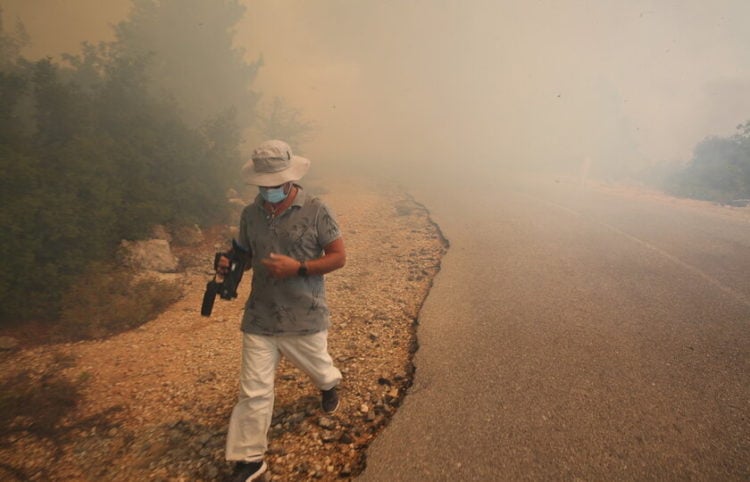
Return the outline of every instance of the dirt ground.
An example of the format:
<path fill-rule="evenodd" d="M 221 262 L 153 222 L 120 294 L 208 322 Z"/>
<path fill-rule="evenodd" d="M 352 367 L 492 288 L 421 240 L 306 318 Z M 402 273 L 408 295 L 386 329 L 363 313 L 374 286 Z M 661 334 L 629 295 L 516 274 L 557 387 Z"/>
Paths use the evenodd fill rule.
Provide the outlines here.
<path fill-rule="evenodd" d="M 199 308 L 215 250 L 224 249 L 232 231 L 228 226 L 196 248 L 175 250 L 184 269 L 177 277 L 186 295 L 156 319 L 136 329 L 102 340 L 50 345 L 0 351 L 0 382 L 6 395 L 0 436 L 0 480 L 153 480 L 174 481 L 223 480 L 232 468 L 223 460 L 225 434 L 229 415 L 237 396 L 240 349 L 239 321 L 250 280 L 243 280 L 239 299 L 232 302 L 217 301 L 211 318 L 200 317 Z M 329 342 L 330 353 L 345 376 L 341 386 L 342 405 L 336 413 L 324 417 L 319 408 L 319 394 L 303 374 L 283 361 L 277 376 L 275 409 L 267 458 L 271 480 L 345 480 L 355 477 L 365 466 L 364 450 L 395 413 L 413 376 L 412 356 L 417 347 L 415 328 L 420 307 L 438 270 L 448 244 L 424 207 L 393 187 L 350 180 L 315 190 L 333 209 L 343 229 L 349 260 L 344 268 L 327 276 L 327 290 L 332 319 Z"/>

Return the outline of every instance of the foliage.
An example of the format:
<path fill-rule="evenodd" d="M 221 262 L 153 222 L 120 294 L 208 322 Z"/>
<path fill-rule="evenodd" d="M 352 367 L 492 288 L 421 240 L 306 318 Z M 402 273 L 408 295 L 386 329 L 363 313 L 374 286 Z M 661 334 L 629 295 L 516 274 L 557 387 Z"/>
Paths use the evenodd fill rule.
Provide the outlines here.
<path fill-rule="evenodd" d="M 685 167 L 674 174 L 667 182 L 667 189 L 676 194 L 684 196 L 720 202 L 728 202 L 735 199 L 750 199 L 750 121 L 738 126 L 736 134 L 728 138 L 716 137 L 709 137 L 696 146 L 692 159 Z"/>
<path fill-rule="evenodd" d="M 280 139 L 285 141 L 291 146 L 293 151 L 298 151 L 301 144 L 308 140 L 313 127 L 312 123 L 305 120 L 299 110 L 289 107 L 285 104 L 284 100 L 279 97 L 274 97 L 270 104 L 262 106 L 258 114 L 256 124 L 256 128 L 262 139 Z"/>
<path fill-rule="evenodd" d="M 153 224 L 207 224 L 223 216 L 226 206 L 224 195 L 240 165 L 239 148 L 240 138 L 236 111 L 229 107 L 195 125 L 183 117 L 184 110 L 176 98 L 165 99 L 155 86 L 162 85 L 152 70 L 155 57 L 132 55 L 118 45 L 84 45 L 80 55 L 67 55 L 65 66 L 46 59 L 31 62 L 18 55 L 24 36 L 6 34 L 0 23 L 0 206 L 0 222 L 3 226 L 0 237 L 0 322 L 32 318 L 56 318 L 66 290 L 73 286 L 92 261 L 111 259 L 120 239 L 136 239 L 148 233 Z M 205 35 L 226 38 L 229 19 L 225 14 L 221 22 L 204 26 L 221 29 Z M 136 12 L 158 5 L 172 5 L 166 0 L 160 3 L 136 1 Z M 153 17 L 154 29 L 166 18 Z M 230 52 L 217 52 L 217 57 L 235 55 Z M 220 42 L 210 48 L 229 47 Z"/>
<path fill-rule="evenodd" d="M 23 25 L 18 21 L 15 27 L 15 31 L 11 34 L 7 34 L 4 27 L 2 13 L 4 12 L 0 6 L 0 69 L 4 70 L 10 65 L 20 56 L 20 52 L 23 47 L 29 43 L 29 38 Z"/>
<path fill-rule="evenodd" d="M 184 119 L 192 126 L 197 126 L 209 118 L 214 118 L 234 108 L 241 127 L 251 125 L 258 94 L 249 89 L 262 63 L 261 59 L 249 64 L 244 61 L 244 50 L 233 47 L 233 27 L 246 10 L 237 0 L 134 0 L 129 18 L 115 26 L 116 39 L 113 47 L 121 56 L 131 58 L 149 58 L 147 72 L 154 81 L 151 86 L 153 95 L 175 99 Z"/>

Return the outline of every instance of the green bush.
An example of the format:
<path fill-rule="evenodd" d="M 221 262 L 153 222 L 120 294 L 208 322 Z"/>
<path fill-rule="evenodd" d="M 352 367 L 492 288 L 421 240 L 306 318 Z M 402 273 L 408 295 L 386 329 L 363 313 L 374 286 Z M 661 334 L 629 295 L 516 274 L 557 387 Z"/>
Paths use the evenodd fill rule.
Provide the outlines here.
<path fill-rule="evenodd" d="M 235 113 L 230 110 L 205 121 L 200 127 L 192 127 L 181 117 L 182 107 L 155 94 L 154 79 L 148 76 L 150 62 L 156 61 L 149 55 L 137 56 L 102 47 L 87 46 L 80 57 L 68 56 L 69 65 L 57 65 L 49 59 L 32 62 L 0 52 L 0 138 L 0 225 L 0 325 L 30 319 L 55 319 L 64 305 L 68 313 L 73 307 L 68 292 L 80 289 L 84 283 L 78 278 L 90 263 L 112 260 L 120 239 L 138 239 L 149 234 L 152 225 L 210 224 L 224 218 L 227 209 L 224 193 L 234 181 L 241 163 L 238 151 L 240 139 Z M 126 325 L 139 324 L 142 316 L 129 307 Z M 112 329 L 110 322 L 92 321 L 90 325 Z M 0 26 L 0 44 L 7 39 Z M 138 289 L 149 291 L 145 284 Z"/>
<path fill-rule="evenodd" d="M 730 137 L 709 137 L 696 146 L 691 161 L 683 168 L 675 173 L 666 181 L 665 186 L 668 191 L 681 196 L 720 202 L 726 202 L 735 199 L 750 199 L 750 121 L 737 127 L 738 132 Z"/>

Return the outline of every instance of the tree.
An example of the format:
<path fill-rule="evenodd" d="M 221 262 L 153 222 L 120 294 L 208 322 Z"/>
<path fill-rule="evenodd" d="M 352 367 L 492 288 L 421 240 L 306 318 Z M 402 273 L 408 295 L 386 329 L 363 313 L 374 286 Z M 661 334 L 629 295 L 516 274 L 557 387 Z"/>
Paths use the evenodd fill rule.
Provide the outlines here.
<path fill-rule="evenodd" d="M 263 139 L 280 139 L 285 141 L 291 146 L 293 151 L 297 151 L 302 144 L 309 139 L 313 126 L 311 122 L 305 120 L 299 110 L 287 106 L 282 98 L 275 96 L 270 104 L 261 109 L 257 117 L 257 124 L 256 129 Z"/>
<path fill-rule="evenodd" d="M 750 121 L 737 127 L 737 133 L 730 137 L 708 137 L 696 146 L 691 161 L 682 169 L 673 176 L 669 182 L 668 189 L 677 194 L 702 199 L 724 202 L 742 198 L 750 198 Z"/>
<path fill-rule="evenodd" d="M 244 51 L 233 46 L 233 29 L 245 11 L 237 0 L 133 0 L 133 8 L 128 18 L 116 26 L 116 40 L 113 46 L 119 55 L 128 58 L 148 59 L 148 70 L 155 96 L 174 98 L 189 125 L 196 126 L 234 109 L 240 126 L 245 127 L 252 123 L 258 94 L 249 89 L 262 63 L 260 59 L 250 64 L 244 61 Z"/>
<path fill-rule="evenodd" d="M 19 143 L 24 136 L 29 132 L 30 127 L 28 118 L 24 118 L 23 111 L 25 101 L 28 97 L 28 73 L 26 69 L 27 65 L 20 56 L 20 51 L 29 41 L 22 24 L 18 23 L 14 33 L 9 33 L 4 30 L 2 8 L 0 8 L 0 143 L 8 145 Z"/>
<path fill-rule="evenodd" d="M 3 22 L 3 10 L 0 6 L 0 71 L 5 71 L 14 66 L 16 61 L 20 58 L 21 49 L 29 43 L 29 38 L 23 25 L 19 20 L 16 24 L 15 31 L 11 34 L 6 33 Z"/>
<path fill-rule="evenodd" d="M 91 262 L 111 259 L 120 239 L 136 239 L 146 234 L 154 224 L 210 223 L 222 218 L 227 208 L 224 196 L 233 166 L 239 163 L 237 126 L 231 111 L 206 124 L 205 128 L 192 128 L 183 121 L 174 102 L 154 97 L 146 70 L 147 60 L 91 54 L 63 69 L 47 58 L 33 63 L 19 58 L 8 71 L 0 72 L 0 193 L 2 231 L 0 237 L 0 321 L 55 316 L 65 289 L 73 284 Z M 19 105 L 28 96 L 30 129 L 16 129 Z M 89 78 L 89 86 L 84 88 L 71 79 Z M 92 76 L 90 60 L 96 57 L 100 63 Z"/>
<path fill-rule="evenodd" d="M 740 197 L 750 199 L 750 119 L 743 124 L 737 126 L 737 132 L 734 137 L 734 139 L 738 147 L 738 153 L 737 172 L 742 184 L 742 191 Z"/>
<path fill-rule="evenodd" d="M 64 292 L 95 262 L 111 260 L 120 239 L 136 239 L 148 233 L 154 224 L 207 224 L 223 218 L 227 208 L 224 194 L 240 168 L 241 117 L 253 118 L 256 96 L 249 86 L 259 65 L 242 62 L 241 52 L 231 47 L 232 27 L 243 10 L 235 0 L 135 0 L 131 18 L 117 26 L 118 39 L 114 43 L 84 44 L 80 54 L 64 56 L 63 66 L 48 59 L 31 62 L 19 56 L 23 35 L 6 35 L 0 22 L 0 206 L 0 299 L 0 321 L 56 316 Z M 192 58 L 184 49 L 194 49 Z"/>

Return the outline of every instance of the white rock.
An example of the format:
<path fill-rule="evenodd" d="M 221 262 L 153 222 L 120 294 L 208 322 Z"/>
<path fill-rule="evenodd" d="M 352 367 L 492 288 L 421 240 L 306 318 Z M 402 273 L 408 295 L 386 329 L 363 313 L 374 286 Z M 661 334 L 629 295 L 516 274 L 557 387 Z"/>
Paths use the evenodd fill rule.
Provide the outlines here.
<path fill-rule="evenodd" d="M 178 264 L 178 260 L 172 253 L 168 241 L 160 239 L 152 239 L 141 241 L 129 241 L 123 240 L 121 243 L 122 255 L 124 263 L 129 266 L 138 269 L 156 271 L 162 273 L 171 273 L 177 271 Z"/>

